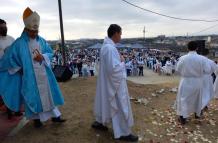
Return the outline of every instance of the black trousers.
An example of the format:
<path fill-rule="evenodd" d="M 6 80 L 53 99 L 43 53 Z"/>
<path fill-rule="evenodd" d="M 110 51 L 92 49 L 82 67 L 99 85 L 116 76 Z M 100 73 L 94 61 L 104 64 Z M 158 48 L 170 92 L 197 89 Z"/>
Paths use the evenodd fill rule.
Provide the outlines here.
<path fill-rule="evenodd" d="M 81 77 L 82 75 L 82 67 L 78 67 L 79 76 Z"/>
<path fill-rule="evenodd" d="M 141 67 L 139 67 L 139 76 L 143 76 L 143 66 Z"/>
<path fill-rule="evenodd" d="M 131 69 L 126 69 L 127 73 L 127 76 L 130 76 L 131 74 Z"/>
<path fill-rule="evenodd" d="M 91 70 L 90 71 L 91 76 L 94 76 L 94 72 L 95 71 Z"/>

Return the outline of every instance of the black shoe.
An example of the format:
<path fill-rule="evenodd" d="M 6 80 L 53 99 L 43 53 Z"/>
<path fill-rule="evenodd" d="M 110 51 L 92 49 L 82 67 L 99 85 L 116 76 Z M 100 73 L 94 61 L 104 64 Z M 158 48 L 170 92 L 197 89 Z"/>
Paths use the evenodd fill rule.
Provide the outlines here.
<path fill-rule="evenodd" d="M 63 119 L 59 116 L 60 117 L 52 118 L 52 122 L 58 123 L 62 123 L 66 121 L 67 120 Z"/>
<path fill-rule="evenodd" d="M 8 107 L 7 110 L 7 115 L 9 120 L 13 119 L 12 118 L 12 112 Z"/>
<path fill-rule="evenodd" d="M 14 115 L 19 117 L 20 116 L 24 115 L 23 114 L 22 112 L 15 112 Z"/>
<path fill-rule="evenodd" d="M 203 110 L 206 112 L 208 111 L 208 106 L 205 106 Z"/>
<path fill-rule="evenodd" d="M 138 140 L 138 136 L 136 136 L 131 134 L 127 136 L 121 136 L 118 140 L 130 142 L 137 142 Z"/>
<path fill-rule="evenodd" d="M 8 113 L 8 120 L 11 120 L 12 118 L 12 113 Z"/>
<path fill-rule="evenodd" d="M 200 116 L 198 116 L 195 112 L 195 119 L 200 119 L 201 117 L 202 115 L 203 117 L 203 112 L 202 110 Z"/>
<path fill-rule="evenodd" d="M 186 123 L 186 118 L 183 118 L 183 116 L 181 116 L 178 118 L 178 122 L 179 122 L 183 125 L 187 124 Z"/>
<path fill-rule="evenodd" d="M 38 119 L 34 119 L 34 126 L 35 128 L 39 128 L 43 126 L 42 122 Z"/>
<path fill-rule="evenodd" d="M 107 127 L 100 123 L 96 121 L 92 124 L 92 128 L 104 131 L 107 131 L 109 129 Z"/>

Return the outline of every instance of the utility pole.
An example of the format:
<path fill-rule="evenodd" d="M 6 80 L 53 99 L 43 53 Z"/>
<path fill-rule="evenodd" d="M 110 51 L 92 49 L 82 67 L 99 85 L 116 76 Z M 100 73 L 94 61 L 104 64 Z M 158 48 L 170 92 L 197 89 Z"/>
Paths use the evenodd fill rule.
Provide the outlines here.
<path fill-rule="evenodd" d="M 145 44 L 145 25 L 143 31 L 144 44 Z M 145 46 L 146 45 L 144 45 L 144 46 Z"/>
<path fill-rule="evenodd" d="M 144 25 L 143 34 L 144 46 L 144 48 L 146 48 L 145 45 L 146 41 L 145 40 L 145 34 L 146 30 L 145 32 L 145 27 Z"/>
<path fill-rule="evenodd" d="M 63 24 L 62 11 L 61 0 L 58 0 L 59 12 L 60 27 L 61 33 L 61 48 L 63 60 L 63 64 L 66 65 L 66 59 L 65 46 L 64 33 Z"/>

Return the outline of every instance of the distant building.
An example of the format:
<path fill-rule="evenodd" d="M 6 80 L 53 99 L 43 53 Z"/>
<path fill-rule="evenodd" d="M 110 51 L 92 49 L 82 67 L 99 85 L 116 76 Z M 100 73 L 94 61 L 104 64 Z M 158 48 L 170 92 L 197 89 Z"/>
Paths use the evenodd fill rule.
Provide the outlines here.
<path fill-rule="evenodd" d="M 158 38 L 158 39 L 162 41 L 167 37 L 164 35 L 160 35 L 156 37 Z"/>

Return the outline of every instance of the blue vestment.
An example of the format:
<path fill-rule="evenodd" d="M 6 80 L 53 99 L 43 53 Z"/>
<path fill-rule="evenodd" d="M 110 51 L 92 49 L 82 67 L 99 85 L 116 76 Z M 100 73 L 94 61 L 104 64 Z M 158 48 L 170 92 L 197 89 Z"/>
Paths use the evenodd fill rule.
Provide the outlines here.
<path fill-rule="evenodd" d="M 2 98 L 6 106 L 10 109 L 17 112 L 18 111 L 19 111 L 21 107 L 20 107 L 22 103 L 21 88 L 21 77 L 19 73 L 16 73 L 12 75 L 6 70 L 7 71 L 1 71 L 0 74 L 0 95 Z"/>
<path fill-rule="evenodd" d="M 23 32 L 21 36 L 17 39 L 5 53 L 1 60 L 0 61 L 0 70 L 6 70 L 14 68 L 22 68 L 23 72 L 22 76 L 18 74 L 17 75 L 21 77 L 20 94 L 21 92 L 22 97 L 25 107 L 26 116 L 29 117 L 34 114 L 35 114 L 39 113 L 44 111 L 43 110 L 40 97 L 39 92 L 36 81 L 35 73 L 33 67 L 31 54 L 28 46 L 29 40 L 29 38 L 26 32 Z M 62 105 L 64 104 L 64 100 L 61 92 L 54 75 L 51 68 L 49 66 L 45 66 L 45 68 L 52 96 L 53 102 L 55 106 Z M 37 37 L 36 39 L 39 44 L 41 48 L 41 54 L 45 54 L 51 59 L 53 55 L 53 51 L 52 50 L 48 44 L 42 37 L 38 36 Z M 6 104 L 10 108 L 14 103 L 18 104 L 22 104 L 22 102 L 18 102 L 16 98 L 15 97 L 14 102 L 6 103 Z M 8 94 L 4 96 L 10 99 L 12 95 Z M 13 89 L 13 86 L 9 87 Z"/>

